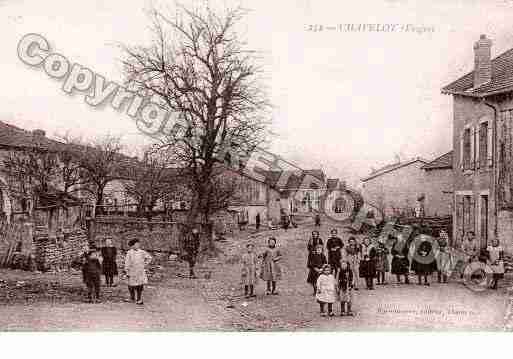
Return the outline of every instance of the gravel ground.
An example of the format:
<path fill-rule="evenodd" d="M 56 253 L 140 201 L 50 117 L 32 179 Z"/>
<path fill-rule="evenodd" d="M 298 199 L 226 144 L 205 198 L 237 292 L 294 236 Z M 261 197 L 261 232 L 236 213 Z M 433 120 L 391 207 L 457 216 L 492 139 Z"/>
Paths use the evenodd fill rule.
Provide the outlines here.
<path fill-rule="evenodd" d="M 306 281 L 306 241 L 312 228 L 306 226 L 292 230 L 272 231 L 284 253 L 284 279 L 278 284 L 279 296 L 264 296 L 264 282 L 257 286 L 257 298 L 247 300 L 243 296 L 240 280 L 239 258 L 249 240 L 255 244 L 258 252 L 263 249 L 270 232 L 238 234 L 233 238 L 218 243 L 220 253 L 218 257 L 204 260 L 198 265 L 197 274 L 200 279 L 190 280 L 183 275 L 188 269 L 180 262 L 170 263 L 158 269 L 145 290 L 145 305 L 141 307 L 125 302 L 127 291 L 123 279 L 116 288 L 103 288 L 102 304 L 89 304 L 84 301 L 84 289 L 78 272 L 47 273 L 41 274 L 0 269 L 0 330 L 16 331 L 21 330 L 132 330 L 229 331 L 240 330 L 249 331 L 288 330 L 292 331 L 387 330 L 503 330 L 513 318 L 508 312 L 513 304 L 504 286 L 497 291 L 473 292 L 457 282 L 443 285 L 434 283 L 429 287 L 413 285 L 396 285 L 378 286 L 375 291 L 361 290 L 355 293 L 354 307 L 356 314 L 354 318 L 343 317 L 323 318 L 319 316 L 318 306 Z M 321 228 L 322 238 L 326 239 L 329 228 Z M 343 240 L 347 240 L 348 234 L 342 233 Z"/>

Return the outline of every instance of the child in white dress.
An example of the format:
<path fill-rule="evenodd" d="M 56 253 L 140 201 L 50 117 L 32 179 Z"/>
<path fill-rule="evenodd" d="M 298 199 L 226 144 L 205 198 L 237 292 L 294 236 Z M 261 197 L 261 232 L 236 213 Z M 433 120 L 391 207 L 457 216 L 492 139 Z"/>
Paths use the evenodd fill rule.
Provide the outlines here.
<path fill-rule="evenodd" d="M 504 273 L 505 271 L 503 258 L 504 256 L 504 250 L 500 244 L 498 239 L 493 239 L 492 245 L 487 247 L 488 257 L 488 262 L 493 271 L 493 278 L 491 286 L 492 289 L 498 289 L 498 281 L 504 277 Z"/>
<path fill-rule="evenodd" d="M 317 288 L 316 298 L 320 306 L 320 312 L 321 316 L 326 316 L 325 307 L 327 303 L 328 310 L 328 315 L 333 317 L 333 305 L 337 298 L 337 283 L 329 264 L 323 266 L 322 273 L 318 276 L 316 288 Z"/>

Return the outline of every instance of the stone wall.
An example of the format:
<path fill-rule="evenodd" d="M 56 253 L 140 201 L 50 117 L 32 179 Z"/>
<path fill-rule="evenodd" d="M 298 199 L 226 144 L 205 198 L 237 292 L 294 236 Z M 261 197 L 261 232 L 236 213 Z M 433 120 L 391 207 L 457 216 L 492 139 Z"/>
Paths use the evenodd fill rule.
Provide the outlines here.
<path fill-rule="evenodd" d="M 453 174 L 454 182 L 453 237 L 457 240 L 461 240 L 466 232 L 473 231 L 483 247 L 487 245 L 494 236 L 495 212 L 494 193 L 493 168 L 486 166 L 477 167 L 470 169 L 462 169 L 461 138 L 462 134 L 467 126 L 478 128 L 480 121 L 484 118 L 491 120 L 495 117 L 493 110 L 476 99 L 460 96 L 454 96 L 453 107 L 454 120 L 453 125 Z M 488 230 L 486 231 L 481 229 L 481 216 L 480 203 L 484 195 L 488 195 Z M 469 212 L 470 220 L 463 215 L 463 202 L 465 196 L 470 196 L 471 201 L 471 205 L 474 209 Z"/>
<path fill-rule="evenodd" d="M 128 242 L 132 239 L 139 239 L 142 248 L 155 255 L 167 256 L 171 253 L 182 253 L 182 243 L 181 238 L 183 237 L 184 225 L 178 222 L 148 221 L 145 219 L 121 217 L 98 217 L 88 221 L 88 236 L 90 244 L 100 247 L 104 246 L 106 238 L 111 239 L 114 245 L 122 251 L 128 250 Z M 198 224 L 202 238 L 202 247 L 209 243 L 212 237 L 210 225 Z"/>
<path fill-rule="evenodd" d="M 381 209 L 386 217 L 394 216 L 401 212 L 413 211 L 417 204 L 417 200 L 420 195 L 426 192 L 425 179 L 425 174 L 422 168 L 423 162 L 418 161 L 368 180 L 363 185 L 363 194 L 365 201 Z"/>
<path fill-rule="evenodd" d="M 40 231 L 36 231 L 34 237 L 34 251 L 36 264 L 38 269 L 43 271 L 50 270 L 60 270 L 67 269 L 71 266 L 72 262 L 81 256 L 88 246 L 87 233 L 84 229 L 76 229 L 70 232 L 66 232 L 55 235 L 49 235 L 46 230 Z"/>
<path fill-rule="evenodd" d="M 69 268 L 74 260 L 78 258 L 88 246 L 87 231 L 82 227 L 82 223 L 78 220 L 80 209 L 76 208 L 49 210 L 35 210 L 32 217 L 24 216 L 13 222 L 9 223 L 4 222 L 0 223 L 0 266 L 23 269 L 37 269 L 43 271 L 65 269 Z"/>
<path fill-rule="evenodd" d="M 112 239 L 113 245 L 122 250 L 127 250 L 129 241 L 133 239 L 137 239 L 141 242 L 141 247 L 148 251 L 175 252 L 179 250 L 179 240 L 181 225 L 176 222 L 165 222 L 149 221 L 137 218 L 115 217 L 98 217 L 88 222 L 90 243 L 99 247 L 104 246 L 106 238 Z"/>
<path fill-rule="evenodd" d="M 449 169 L 441 169 L 425 170 L 425 180 L 424 184 L 425 190 L 425 215 L 429 217 L 434 217 L 447 216 L 452 214 L 453 204 L 453 171 L 450 167 Z"/>

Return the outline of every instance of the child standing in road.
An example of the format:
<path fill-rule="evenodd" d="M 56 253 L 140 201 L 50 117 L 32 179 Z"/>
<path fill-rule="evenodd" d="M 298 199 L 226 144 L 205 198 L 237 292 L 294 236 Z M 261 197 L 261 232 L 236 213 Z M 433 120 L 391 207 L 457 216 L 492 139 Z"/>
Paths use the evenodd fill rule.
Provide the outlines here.
<path fill-rule="evenodd" d="M 493 271 L 493 280 L 490 288 L 497 290 L 498 288 L 498 281 L 504 277 L 504 273 L 505 271 L 503 257 L 504 259 L 504 251 L 502 246 L 500 246 L 499 240 L 495 238 L 492 242 L 492 245 L 487 248 L 488 256 L 488 261 Z"/>
<path fill-rule="evenodd" d="M 241 260 L 242 265 L 241 274 L 242 281 L 244 286 L 245 296 L 246 298 L 255 297 L 254 291 L 254 287 L 258 280 L 257 275 L 257 257 L 254 251 L 254 245 L 250 243 L 247 246 L 247 253 L 243 254 Z"/>
<path fill-rule="evenodd" d="M 334 315 L 333 312 L 333 304 L 336 300 L 337 288 L 336 280 L 332 273 L 330 265 L 327 264 L 323 266 L 323 270 L 318 279 L 317 280 L 317 291 L 316 298 L 320 306 L 320 312 L 321 316 L 326 316 L 325 307 L 327 303 L 328 313 L 330 317 Z"/>
<path fill-rule="evenodd" d="M 260 276 L 267 284 L 267 289 L 266 294 L 278 295 L 276 288 L 277 281 L 281 280 L 282 274 L 281 267 L 281 263 L 282 255 L 280 250 L 276 246 L 276 240 L 273 236 L 268 239 L 268 247 L 262 255 L 262 260 Z"/>
<path fill-rule="evenodd" d="M 125 269 L 128 279 L 128 287 L 131 301 L 139 305 L 143 304 L 142 294 L 144 285 L 147 284 L 148 280 L 145 267 L 151 262 L 152 258 L 147 252 L 140 248 L 139 240 L 134 239 L 129 242 L 130 249 L 127 252 L 125 260 Z"/>
<path fill-rule="evenodd" d="M 348 240 L 348 244 L 345 248 L 345 260 L 347 260 L 353 273 L 354 286 L 354 290 L 358 290 L 358 285 L 359 265 L 361 257 L 361 248 L 354 237 L 350 236 Z"/>
<path fill-rule="evenodd" d="M 387 284 L 386 279 L 386 273 L 389 272 L 389 261 L 388 259 L 389 251 L 386 247 L 384 242 L 379 242 L 378 246 L 376 250 L 376 264 L 377 280 L 377 284 L 385 285 Z"/>
<path fill-rule="evenodd" d="M 313 288 L 313 295 L 316 295 L 317 291 L 316 286 L 317 280 L 322 271 L 323 267 L 327 262 L 326 256 L 323 253 L 323 248 L 322 244 L 318 244 L 316 248 L 315 252 L 308 254 L 308 261 L 307 266 L 309 270 L 308 276 L 306 281 L 311 284 Z"/>
<path fill-rule="evenodd" d="M 447 283 L 449 277 L 450 277 L 453 266 L 453 258 L 452 254 L 448 251 L 447 245 L 440 245 L 438 254 L 436 258 L 437 264 L 437 269 L 438 283 Z"/>
<path fill-rule="evenodd" d="M 341 316 L 355 316 L 351 310 L 353 297 L 352 291 L 353 285 L 353 273 L 348 262 L 346 261 L 342 261 L 338 279 L 338 287 L 340 296 L 341 308 Z"/>
<path fill-rule="evenodd" d="M 359 272 L 360 277 L 365 279 L 366 287 L 369 290 L 374 290 L 374 284 L 373 284 L 376 274 L 374 262 L 370 257 L 369 255 L 365 254 L 363 259 L 360 263 Z"/>
<path fill-rule="evenodd" d="M 84 262 L 82 266 L 82 270 L 83 280 L 87 287 L 88 291 L 88 298 L 91 303 L 95 303 L 99 302 L 102 267 L 99 259 L 99 255 L 96 248 L 92 247 L 85 255 Z"/>

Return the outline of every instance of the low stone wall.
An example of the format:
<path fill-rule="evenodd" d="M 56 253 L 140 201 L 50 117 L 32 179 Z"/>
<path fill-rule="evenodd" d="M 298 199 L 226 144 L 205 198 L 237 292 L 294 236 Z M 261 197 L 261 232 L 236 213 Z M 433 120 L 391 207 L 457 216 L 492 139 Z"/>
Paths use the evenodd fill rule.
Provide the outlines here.
<path fill-rule="evenodd" d="M 87 232 L 81 228 L 76 230 L 49 236 L 47 231 L 36 231 L 34 236 L 35 254 L 35 260 L 38 269 L 43 271 L 50 270 L 61 270 L 69 268 L 74 260 L 75 260 L 86 250 L 88 243 Z"/>
<path fill-rule="evenodd" d="M 183 233 L 184 225 L 176 222 L 148 221 L 144 219 L 121 217 L 97 217 L 97 218 L 89 220 L 88 225 L 89 231 L 88 236 L 90 243 L 98 247 L 103 247 L 107 238 L 112 240 L 114 246 L 123 251 L 128 250 L 128 242 L 132 239 L 139 239 L 142 248 L 150 252 L 167 254 L 181 252 L 181 243 L 180 239 Z M 209 226 L 199 224 L 202 234 L 202 243 L 206 242 L 210 233 Z"/>

